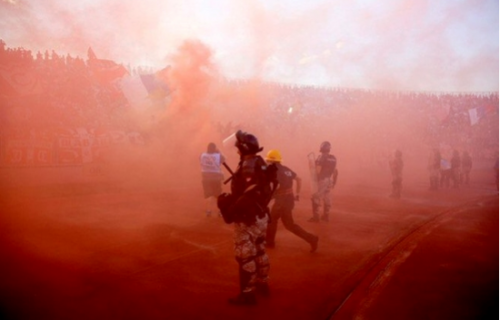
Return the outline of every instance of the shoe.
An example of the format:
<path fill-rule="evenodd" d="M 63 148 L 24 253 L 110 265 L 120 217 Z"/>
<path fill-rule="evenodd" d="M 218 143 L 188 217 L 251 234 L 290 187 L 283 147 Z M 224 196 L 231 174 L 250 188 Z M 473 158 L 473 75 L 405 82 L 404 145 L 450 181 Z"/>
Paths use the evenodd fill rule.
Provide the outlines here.
<path fill-rule="evenodd" d="M 316 237 L 310 242 L 311 248 L 310 252 L 312 253 L 316 252 L 318 247 L 319 238 L 318 236 L 314 236 Z"/>
<path fill-rule="evenodd" d="M 270 295 L 270 291 L 269 286 L 267 282 L 258 282 L 256 285 L 256 293 L 261 295 L 264 296 L 268 296 Z"/>
<path fill-rule="evenodd" d="M 234 305 L 255 305 L 257 302 L 256 297 L 254 292 L 241 292 L 239 295 L 233 298 L 229 298 L 228 303 Z"/>
<path fill-rule="evenodd" d="M 323 215 L 321 218 L 321 220 L 325 222 L 329 222 L 329 217 L 327 215 Z"/>
<path fill-rule="evenodd" d="M 309 219 L 308 222 L 319 222 L 319 218 L 315 217 L 313 217 Z"/>

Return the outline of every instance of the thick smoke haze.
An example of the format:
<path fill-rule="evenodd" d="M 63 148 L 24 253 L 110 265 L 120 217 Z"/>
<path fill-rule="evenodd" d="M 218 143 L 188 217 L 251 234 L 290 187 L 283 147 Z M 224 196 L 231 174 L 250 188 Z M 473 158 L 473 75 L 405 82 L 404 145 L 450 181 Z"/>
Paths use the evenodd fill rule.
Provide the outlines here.
<path fill-rule="evenodd" d="M 72 2 L 57 0 L 39 1 L 1 0 L 0 5 L 0 37 L 10 46 L 43 51 L 52 49 L 57 52 L 85 56 L 87 48 L 91 46 L 99 57 L 133 65 L 144 65 L 160 68 L 171 63 L 169 56 L 187 39 L 196 39 L 206 44 L 211 50 L 223 76 L 231 78 L 255 78 L 286 83 L 376 89 L 440 91 L 496 91 L 498 87 L 498 2 L 470 0 L 462 1 L 357 1 L 275 1 L 271 2 L 218 0 L 208 3 L 201 1 L 143 1 L 91 0 Z"/>
<path fill-rule="evenodd" d="M 133 1 L 5 1 L 0 2 L 0 36 L 9 47 L 22 47 L 35 53 L 49 51 L 81 57 L 88 63 L 88 49 L 92 48 L 97 58 L 112 60 L 131 67 L 146 66 L 161 73 L 157 74 L 169 89 L 168 95 L 128 100 L 118 112 L 98 113 L 89 97 L 84 94 L 71 102 L 81 104 L 81 112 L 96 111 L 86 114 L 86 122 L 66 127 L 74 132 L 121 131 L 128 130 L 138 133 L 144 144 L 115 143 L 99 150 L 98 175 L 86 176 L 87 164 L 80 168 L 6 168 L 1 172 L 5 186 L 37 183 L 116 182 L 120 187 L 137 191 L 149 189 L 186 188 L 202 197 L 198 158 L 209 142 L 215 142 L 234 169 L 238 161 L 236 149 L 221 142 L 238 129 L 255 134 L 264 148 L 263 156 L 271 149 L 280 149 L 285 162 L 306 180 L 304 189 L 308 191 L 307 153 L 318 153 L 321 142 L 327 140 L 332 143 L 332 152 L 339 159 L 340 189 L 349 184 L 389 185 L 390 175 L 387 163 L 396 149 L 402 150 L 405 165 L 410 168 L 405 174 L 405 182 L 426 183 L 426 160 L 431 148 L 441 148 L 444 157 L 449 158 L 453 149 L 469 150 L 476 145 L 470 138 L 471 127 L 459 133 L 444 127 L 442 136 L 432 133 L 436 114 L 449 110 L 454 101 L 452 95 L 434 102 L 432 96 L 414 101 L 411 93 L 401 98 L 392 90 L 415 91 L 498 91 L 498 4 L 493 1 L 397 1 L 371 2 L 331 1 L 295 2 L 216 1 L 208 8 L 199 1 Z M 54 122 L 65 103 L 28 100 L 13 102 L 5 95 L 7 120 L 17 118 L 9 115 L 26 112 L 27 116 L 4 122 L 3 134 L 10 139 L 35 129 L 41 132 L 57 132 L 61 129 Z M 498 95 L 494 101 L 487 98 L 478 105 L 467 105 L 458 117 L 468 117 L 467 108 L 492 106 L 498 108 Z M 313 90 L 322 86 L 355 88 L 350 91 Z M 133 94 L 125 89 L 123 80 L 133 82 L 134 74 L 121 80 L 123 90 L 129 99 Z M 65 89 L 54 87 L 55 93 L 63 95 Z M 497 136 L 488 136 L 488 141 L 499 141 Z M 79 132 L 78 139 L 91 139 Z M 104 130 L 100 124 L 105 120 L 109 122 Z M 32 115 L 40 109 L 42 117 Z"/>
<path fill-rule="evenodd" d="M 0 318 L 5 310 L 20 318 L 110 318 L 180 319 L 201 311 L 215 318 L 240 319 L 281 317 L 283 309 L 275 301 L 290 307 L 289 292 L 299 294 L 300 308 L 307 305 L 306 296 L 324 313 L 332 304 L 316 294 L 333 294 L 341 307 L 358 287 L 365 291 L 359 279 L 375 271 L 375 263 L 387 276 L 393 269 L 378 263 L 396 252 L 406 260 L 410 251 L 398 250 L 403 242 L 415 250 L 414 234 L 423 242 L 432 243 L 432 254 L 438 256 L 433 241 L 423 241 L 432 228 L 443 242 L 437 218 L 449 219 L 451 206 L 458 213 L 453 230 L 466 233 L 465 224 L 480 224 L 487 220 L 458 220 L 458 214 L 495 208 L 482 199 L 492 195 L 499 199 L 492 169 L 498 156 L 499 29 L 497 0 L 0 0 L 0 255 L 6 259 L 0 271 Z M 262 313 L 226 308 L 220 302 L 225 291 L 238 290 L 231 227 L 206 209 L 199 157 L 213 141 L 234 171 L 240 159 L 231 137 L 239 130 L 254 134 L 263 150 L 262 158 L 273 148 L 282 152 L 283 162 L 302 178 L 300 200 L 292 210 L 297 222 L 321 238 L 320 253 L 310 260 L 308 244 L 288 242 L 292 234 L 280 231 L 271 271 L 284 276 L 281 288 L 263 304 Z M 331 143 L 331 152 L 337 158 L 338 181 L 332 192 L 331 224 L 308 224 L 313 193 L 309 155 L 317 157 L 323 140 Z M 442 170 L 454 151 L 473 157 L 470 185 L 458 188 L 449 182 L 452 170 Z M 404 158 L 402 199 L 388 197 L 395 184 L 389 164 L 398 149 Z M 482 239 L 478 246 L 491 238 L 483 237 L 482 229 L 469 232 Z M 433 189 L 434 175 L 440 173 L 439 193 Z M 434 151 L 439 150 L 443 158 L 436 169 Z M 463 273 L 461 268 L 443 263 L 448 269 Z M 229 309 L 231 316 L 212 312 Z M 476 291 L 463 296 L 475 303 L 478 299 L 469 299 Z M 230 184 L 223 185 L 223 192 L 230 192 Z M 373 295 L 383 296 L 375 285 Z"/>

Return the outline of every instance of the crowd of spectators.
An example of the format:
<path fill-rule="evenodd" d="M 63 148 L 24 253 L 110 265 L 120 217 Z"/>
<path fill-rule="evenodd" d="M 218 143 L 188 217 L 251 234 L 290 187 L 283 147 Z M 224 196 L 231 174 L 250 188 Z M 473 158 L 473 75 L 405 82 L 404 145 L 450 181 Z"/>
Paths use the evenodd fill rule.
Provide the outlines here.
<path fill-rule="evenodd" d="M 301 126 L 313 125 L 317 118 L 327 114 L 331 118 L 348 119 L 345 114 L 354 113 L 368 123 L 373 112 L 377 112 L 380 119 L 392 117 L 419 119 L 419 124 L 409 130 L 415 130 L 422 141 L 432 147 L 443 143 L 468 149 L 475 155 L 491 158 L 498 154 L 498 92 L 480 93 L 449 93 L 403 92 L 287 85 L 275 83 L 259 82 L 257 91 L 260 96 L 258 102 L 266 113 L 265 121 L 269 126 L 291 130 L 300 130 Z M 131 106 L 125 95 L 114 81 L 106 82 L 98 81 L 88 59 L 58 54 L 54 51 L 34 54 L 22 48 L 10 48 L 2 41 L 0 45 L 0 95 L 1 111 L 0 126 L 28 124 L 32 126 L 63 126 L 95 128 L 105 126 L 126 130 L 135 130 L 134 125 L 126 115 Z M 216 108 L 231 108 L 243 101 L 238 101 L 238 92 L 244 91 L 250 82 L 224 80 L 223 85 L 235 100 L 217 104 Z M 374 134 L 387 135 L 384 121 L 370 125 Z M 477 123 L 472 123 L 470 112 L 473 108 L 479 116 Z M 128 67 L 128 74 L 146 71 Z"/>
<path fill-rule="evenodd" d="M 320 118 L 328 118 L 332 130 L 346 122 L 363 130 L 361 126 L 365 126 L 371 136 L 380 136 L 375 140 L 391 143 L 391 132 L 399 125 L 399 132 L 408 131 L 423 143 L 431 148 L 457 148 L 469 150 L 477 157 L 493 159 L 498 155 L 498 113 L 499 99 L 498 92 L 466 93 L 411 92 L 385 91 L 343 88 L 323 88 L 311 86 L 294 86 L 271 83 L 262 83 L 258 89 L 266 104 L 266 120 L 273 131 L 291 132 L 317 125 Z M 229 84 L 240 91 L 245 91 L 245 87 L 255 84 L 243 81 L 234 81 Z M 471 109 L 479 116 L 477 123 L 471 120 Z"/>

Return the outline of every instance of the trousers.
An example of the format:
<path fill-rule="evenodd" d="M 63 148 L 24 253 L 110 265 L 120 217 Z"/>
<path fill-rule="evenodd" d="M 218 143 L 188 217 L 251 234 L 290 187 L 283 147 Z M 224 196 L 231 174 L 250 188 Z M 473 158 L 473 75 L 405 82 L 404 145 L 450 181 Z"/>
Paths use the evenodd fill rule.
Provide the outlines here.
<path fill-rule="evenodd" d="M 261 218 L 257 217 L 255 223 L 248 225 L 242 222 L 234 223 L 234 244 L 235 258 L 238 264 L 239 270 L 240 292 L 251 292 L 255 290 L 256 283 L 267 283 L 270 266 L 269 260 L 265 248 L 265 240 L 269 216 L 265 215 Z"/>
<path fill-rule="evenodd" d="M 275 201 L 272 207 L 270 215 L 271 215 L 271 220 L 268 227 L 266 240 L 267 244 L 273 246 L 275 242 L 275 238 L 277 230 L 278 221 L 281 219 L 283 224 L 286 229 L 304 240 L 309 243 L 315 239 L 315 236 L 309 233 L 295 223 L 292 215 L 292 211 L 294 207 L 294 197 L 292 193 L 285 195 L 276 197 Z"/>

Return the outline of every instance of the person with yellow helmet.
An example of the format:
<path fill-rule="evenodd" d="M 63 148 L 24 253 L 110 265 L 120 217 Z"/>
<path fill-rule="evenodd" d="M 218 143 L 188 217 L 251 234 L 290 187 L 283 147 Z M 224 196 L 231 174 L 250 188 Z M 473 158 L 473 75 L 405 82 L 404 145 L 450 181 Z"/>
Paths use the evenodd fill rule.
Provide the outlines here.
<path fill-rule="evenodd" d="M 282 157 L 280 151 L 274 149 L 267 152 L 266 161 L 269 163 L 274 163 L 277 169 L 278 188 L 274 194 L 274 202 L 270 211 L 271 220 L 268 226 L 266 234 L 266 246 L 269 248 L 274 248 L 278 221 L 281 219 L 285 228 L 310 244 L 311 248 L 311 252 L 316 252 L 318 245 L 318 237 L 306 231 L 294 222 L 292 212 L 295 204 L 294 201 L 298 201 L 302 183 L 301 178 L 292 170 L 282 164 Z M 296 181 L 296 192 L 295 197 L 293 190 L 293 181 Z"/>

